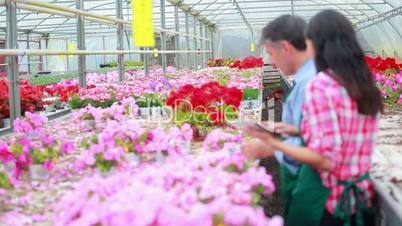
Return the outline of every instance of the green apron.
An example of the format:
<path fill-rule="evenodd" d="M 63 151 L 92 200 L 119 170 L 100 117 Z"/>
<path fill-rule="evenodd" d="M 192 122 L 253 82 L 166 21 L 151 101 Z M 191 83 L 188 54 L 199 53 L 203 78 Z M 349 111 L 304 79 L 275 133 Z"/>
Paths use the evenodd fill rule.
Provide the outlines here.
<path fill-rule="evenodd" d="M 285 217 L 285 222 L 286 226 L 298 226 L 302 225 L 315 226 L 319 226 L 325 210 L 325 206 L 331 189 L 323 186 L 319 173 L 304 163 L 299 172 L 297 184 L 292 192 L 288 211 Z M 338 181 L 338 185 L 344 186 L 344 190 L 341 195 L 341 197 L 335 210 L 334 217 L 338 218 L 344 221 L 344 226 L 351 226 L 352 210 L 352 193 L 355 197 L 359 197 L 364 192 L 356 185 L 360 182 L 369 178 L 369 174 L 367 173 L 352 181 Z M 371 210 L 366 205 L 364 201 L 360 199 L 356 199 L 356 226 L 363 226 L 363 211 L 370 212 Z"/>
<path fill-rule="evenodd" d="M 325 205 L 328 199 L 330 193 L 330 189 L 323 186 L 321 179 L 318 173 L 309 166 L 305 164 L 303 164 L 300 169 L 297 182 L 294 189 L 292 190 L 290 202 L 288 205 L 287 214 L 285 217 L 285 226 L 298 226 L 302 225 L 315 226 L 319 226 L 323 215 L 325 210 Z"/>
<path fill-rule="evenodd" d="M 292 194 L 292 192 L 294 189 L 297 183 L 298 174 L 294 174 L 289 171 L 287 167 L 281 164 L 280 166 L 281 186 L 281 196 L 284 208 L 284 214 L 285 220 L 288 213 L 289 206 Z"/>
<path fill-rule="evenodd" d="M 323 185 L 320 176 L 317 171 L 305 164 L 303 164 L 296 175 L 292 174 L 285 166 L 281 165 L 280 169 L 281 179 L 281 186 L 282 198 L 285 209 L 284 217 L 286 226 L 298 226 L 302 225 L 311 226 L 319 226 L 323 215 L 324 215 L 325 207 L 331 190 Z M 358 198 L 363 191 L 357 186 L 358 183 L 369 178 L 369 174 L 367 173 L 352 181 L 338 181 L 338 185 L 344 186 L 344 190 L 338 203 L 335 210 L 334 217 L 338 218 L 344 221 L 344 226 L 350 226 L 352 214 L 352 193 L 356 198 L 356 226 L 363 226 L 363 211 L 370 211 L 363 201 Z M 302 146 L 306 146 L 306 145 L 302 137 Z M 301 114 L 301 122 L 303 117 Z"/>

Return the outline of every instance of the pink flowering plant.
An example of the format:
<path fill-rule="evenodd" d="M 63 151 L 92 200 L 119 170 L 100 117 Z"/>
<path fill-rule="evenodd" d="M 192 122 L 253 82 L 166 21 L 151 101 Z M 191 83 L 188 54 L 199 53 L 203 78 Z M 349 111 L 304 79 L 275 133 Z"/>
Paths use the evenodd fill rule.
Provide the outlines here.
<path fill-rule="evenodd" d="M 233 151 L 237 149 L 241 143 L 243 139 L 243 138 L 239 133 L 238 135 L 238 131 L 226 131 L 220 128 L 211 131 L 207 136 L 203 143 L 203 149 L 207 151 Z"/>
<path fill-rule="evenodd" d="M 54 163 L 57 163 L 60 155 L 71 152 L 74 147 L 73 143 L 65 142 L 61 140 L 57 140 L 44 130 L 44 124 L 48 121 L 47 117 L 37 114 L 27 112 L 24 119 L 16 119 L 14 122 L 14 127 L 17 134 L 10 141 L 10 146 L 7 150 L 3 144 L 1 154 L 3 162 L 7 163 L 8 162 L 15 164 L 15 171 L 14 173 L 17 179 L 25 172 L 29 171 L 32 164 L 40 164 L 48 171 L 52 170 Z"/>
<path fill-rule="evenodd" d="M 103 171 L 108 171 L 115 167 L 124 167 L 128 159 L 126 154 L 131 153 L 135 154 L 145 161 L 155 160 L 155 154 L 161 154 L 165 156 L 172 154 L 180 154 L 185 152 L 185 143 L 191 141 L 192 135 L 192 129 L 188 124 L 180 128 L 174 127 L 168 130 L 160 128 L 149 130 L 144 129 L 134 120 L 128 120 L 124 122 L 114 121 L 108 121 L 104 129 L 98 135 L 86 140 L 80 145 L 88 150 L 81 154 L 78 161 L 78 165 L 83 166 L 95 167 Z"/>
<path fill-rule="evenodd" d="M 72 115 L 79 124 L 81 128 L 89 130 L 95 129 L 96 125 L 100 125 L 105 123 L 110 120 L 123 121 L 127 119 L 132 118 L 138 114 L 138 107 L 136 102 L 134 98 L 130 97 L 122 100 L 121 103 L 115 102 L 110 107 L 106 108 L 94 107 L 89 105 L 79 110 Z"/>
<path fill-rule="evenodd" d="M 147 164 L 142 166 L 140 170 L 131 172 L 119 173 L 105 179 L 96 176 L 84 179 L 77 185 L 76 189 L 65 196 L 56 206 L 56 215 L 54 219 L 54 225 L 94 225 L 98 224 L 105 225 L 184 225 L 259 225 L 278 226 L 284 224 L 280 218 L 269 219 L 265 217 L 262 208 L 255 205 L 257 201 L 255 193 L 271 194 L 274 190 L 272 179 L 265 171 L 254 164 L 242 173 L 234 173 L 223 170 L 225 166 L 222 162 L 239 161 L 239 159 L 223 160 L 229 157 L 223 152 L 206 154 L 197 158 L 187 155 L 172 159 L 168 159 L 166 163 L 162 165 Z"/>
<path fill-rule="evenodd" d="M 402 104 L 402 71 L 398 73 L 383 74 L 379 73 L 375 73 L 374 77 L 381 91 L 382 96 L 383 95 L 386 106 L 391 107 L 397 107 L 397 106 Z"/>

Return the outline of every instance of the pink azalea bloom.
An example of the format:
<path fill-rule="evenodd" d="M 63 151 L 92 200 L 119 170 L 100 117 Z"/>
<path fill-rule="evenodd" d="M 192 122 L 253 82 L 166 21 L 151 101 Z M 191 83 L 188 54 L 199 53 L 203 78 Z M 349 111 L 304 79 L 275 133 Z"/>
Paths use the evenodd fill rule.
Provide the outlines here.
<path fill-rule="evenodd" d="M 75 148 L 73 143 L 71 142 L 65 141 L 67 142 L 63 142 L 60 147 L 60 148 L 62 152 L 62 153 L 67 154 L 71 153 L 74 149 Z"/>
<path fill-rule="evenodd" d="M 50 160 L 45 160 L 45 162 L 43 164 L 44 169 L 50 172 L 53 168 L 54 167 L 52 161 Z"/>

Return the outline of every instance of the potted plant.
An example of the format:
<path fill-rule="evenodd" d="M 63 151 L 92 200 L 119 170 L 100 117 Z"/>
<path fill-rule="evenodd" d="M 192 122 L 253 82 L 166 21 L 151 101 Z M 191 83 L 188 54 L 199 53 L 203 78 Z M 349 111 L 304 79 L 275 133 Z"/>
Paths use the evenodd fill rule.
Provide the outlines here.
<path fill-rule="evenodd" d="M 45 180 L 49 178 L 50 172 L 53 166 L 53 162 L 54 163 L 58 161 L 59 154 L 59 150 L 56 147 L 52 145 L 44 149 L 37 149 L 31 150 L 32 162 L 32 166 L 31 164 L 30 171 L 31 179 L 34 180 Z"/>
<path fill-rule="evenodd" d="M 244 90 L 244 94 L 242 104 L 242 106 L 244 106 L 248 108 L 256 108 L 259 104 L 258 97 L 259 99 L 260 91 L 257 89 L 253 89 L 249 88 Z"/>
<path fill-rule="evenodd" d="M 243 92 L 235 87 L 230 88 L 225 86 L 223 86 L 216 82 L 210 82 L 199 87 L 195 87 L 191 85 L 186 85 L 177 91 L 172 91 L 166 102 L 166 104 L 174 109 L 174 123 L 180 125 L 187 123 L 193 126 L 194 140 L 200 140 L 204 139 L 208 132 L 213 128 L 226 126 L 228 121 L 235 120 L 238 116 L 238 108 L 243 97 Z"/>
<path fill-rule="evenodd" d="M 149 106 L 146 99 L 137 99 L 136 102 L 139 108 L 140 115 L 145 116 L 147 116 L 151 114 Z"/>
<path fill-rule="evenodd" d="M 158 98 L 156 94 L 152 94 L 149 96 L 148 97 L 151 109 L 151 115 L 156 116 L 160 116 L 162 113 L 162 107 L 164 104 L 163 100 L 159 98 Z"/>

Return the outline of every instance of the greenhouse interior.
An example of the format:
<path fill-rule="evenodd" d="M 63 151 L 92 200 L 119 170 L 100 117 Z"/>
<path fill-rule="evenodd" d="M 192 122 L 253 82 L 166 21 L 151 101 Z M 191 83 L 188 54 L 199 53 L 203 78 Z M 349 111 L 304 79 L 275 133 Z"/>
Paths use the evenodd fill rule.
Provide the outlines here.
<path fill-rule="evenodd" d="M 402 226 L 402 0 L 54 0 L 0 0 L 0 225 L 15 226 L 35 225 L 118 226 L 294 226 L 298 225 L 319 226 Z"/>

